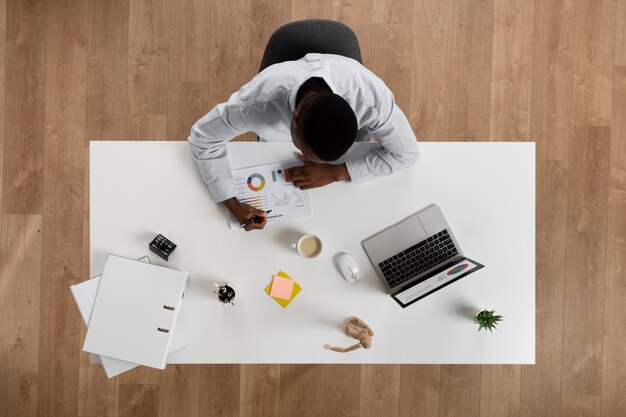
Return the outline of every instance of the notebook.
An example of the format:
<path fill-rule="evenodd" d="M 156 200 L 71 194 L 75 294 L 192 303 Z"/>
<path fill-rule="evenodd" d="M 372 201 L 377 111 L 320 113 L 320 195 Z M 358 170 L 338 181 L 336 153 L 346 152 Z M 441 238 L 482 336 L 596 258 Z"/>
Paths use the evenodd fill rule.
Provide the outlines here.
<path fill-rule="evenodd" d="M 160 369 L 165 369 L 167 355 L 170 347 L 188 276 L 187 272 L 167 268 L 113 255 L 108 255 L 99 287 L 83 349 L 85 351 L 116 359 Z"/>
<path fill-rule="evenodd" d="M 88 328 L 91 315 L 96 299 L 101 276 L 100 275 L 70 287 L 71 291 L 84 322 Z M 101 364 L 109 379 L 140 365 L 133 363 L 95 354 L 91 354 L 91 364 Z M 174 333 L 172 343 L 169 351 L 172 352 L 182 348 L 187 344 L 182 330 L 178 327 Z M 139 260 L 142 261 L 149 258 L 144 257 Z"/>

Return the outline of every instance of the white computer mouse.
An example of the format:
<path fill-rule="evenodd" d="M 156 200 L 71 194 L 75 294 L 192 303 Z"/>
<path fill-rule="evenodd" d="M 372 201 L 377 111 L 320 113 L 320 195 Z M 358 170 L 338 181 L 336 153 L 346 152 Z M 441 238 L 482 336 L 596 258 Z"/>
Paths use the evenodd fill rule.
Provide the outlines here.
<path fill-rule="evenodd" d="M 360 278 L 358 265 L 355 260 L 351 255 L 347 253 L 342 253 L 337 260 L 338 266 L 344 277 L 348 282 L 353 283 L 358 282 Z"/>

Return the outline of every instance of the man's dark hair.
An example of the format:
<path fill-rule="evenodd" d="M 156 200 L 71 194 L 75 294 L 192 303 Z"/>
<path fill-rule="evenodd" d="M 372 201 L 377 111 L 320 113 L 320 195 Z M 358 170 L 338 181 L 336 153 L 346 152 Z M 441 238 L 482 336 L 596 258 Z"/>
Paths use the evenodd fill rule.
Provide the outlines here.
<path fill-rule="evenodd" d="M 357 123 L 355 114 L 347 102 L 341 97 L 333 93 L 320 93 L 307 98 L 302 105 L 298 114 L 297 135 L 308 144 L 313 152 L 321 159 L 325 161 L 333 161 L 341 157 L 351 146 L 355 140 L 357 132 Z"/>

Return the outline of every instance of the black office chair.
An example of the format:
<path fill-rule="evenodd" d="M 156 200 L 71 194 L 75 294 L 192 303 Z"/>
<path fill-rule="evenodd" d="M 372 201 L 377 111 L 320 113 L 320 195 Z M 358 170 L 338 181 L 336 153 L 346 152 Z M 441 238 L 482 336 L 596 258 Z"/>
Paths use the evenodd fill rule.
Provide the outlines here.
<path fill-rule="evenodd" d="M 277 29 L 271 36 L 266 47 L 259 70 L 260 72 L 269 66 L 281 62 L 300 59 L 308 53 L 323 53 L 340 55 L 352 58 L 362 64 L 359 44 L 355 33 L 346 25 L 340 22 L 331 20 L 312 19 L 293 22 L 287 24 Z"/>

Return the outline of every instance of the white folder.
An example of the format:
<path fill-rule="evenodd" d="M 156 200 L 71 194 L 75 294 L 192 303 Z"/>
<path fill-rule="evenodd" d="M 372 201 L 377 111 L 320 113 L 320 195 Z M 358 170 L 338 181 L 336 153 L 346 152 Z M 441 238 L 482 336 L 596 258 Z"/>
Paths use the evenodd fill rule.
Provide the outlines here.
<path fill-rule="evenodd" d="M 100 283 L 83 350 L 104 356 L 160 369 L 164 369 L 176 322 L 181 305 L 188 276 L 187 271 L 181 271 L 141 262 L 114 255 L 108 255 Z"/>
<path fill-rule="evenodd" d="M 95 277 L 74 285 L 70 287 L 71 291 L 84 322 L 88 327 L 95 302 L 100 282 L 101 275 Z M 132 369 L 140 365 L 108 357 L 91 353 L 91 364 L 101 364 L 108 378 L 111 378 Z M 177 328 L 174 333 L 172 342 L 169 352 L 172 352 L 182 348 L 186 345 L 184 334 L 181 328 Z M 140 261 L 148 258 L 143 256 Z"/>

